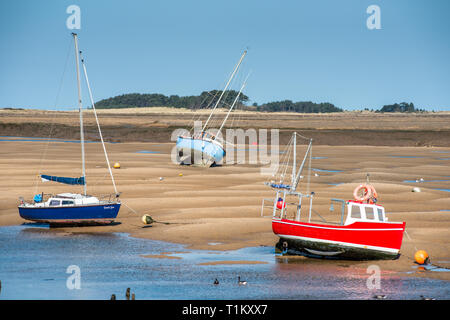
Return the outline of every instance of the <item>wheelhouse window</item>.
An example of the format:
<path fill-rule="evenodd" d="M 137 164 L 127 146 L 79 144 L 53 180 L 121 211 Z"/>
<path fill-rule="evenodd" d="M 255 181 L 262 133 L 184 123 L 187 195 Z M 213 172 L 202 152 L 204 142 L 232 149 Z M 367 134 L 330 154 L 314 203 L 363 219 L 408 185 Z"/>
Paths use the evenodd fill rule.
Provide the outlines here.
<path fill-rule="evenodd" d="M 373 219 L 375 218 L 374 213 L 374 208 L 370 207 L 365 207 L 366 219 L 374 220 Z"/>
<path fill-rule="evenodd" d="M 49 206 L 58 206 L 62 203 L 61 202 L 60 200 L 51 200 Z"/>
<path fill-rule="evenodd" d="M 63 200 L 62 203 L 62 205 L 72 205 L 75 203 L 73 201 Z"/>
<path fill-rule="evenodd" d="M 352 205 L 351 208 L 351 217 L 353 218 L 360 219 L 361 217 L 361 213 L 360 206 L 358 205 Z"/>
<path fill-rule="evenodd" d="M 377 212 L 379 221 L 384 221 L 383 216 L 383 210 L 381 208 L 377 208 Z"/>

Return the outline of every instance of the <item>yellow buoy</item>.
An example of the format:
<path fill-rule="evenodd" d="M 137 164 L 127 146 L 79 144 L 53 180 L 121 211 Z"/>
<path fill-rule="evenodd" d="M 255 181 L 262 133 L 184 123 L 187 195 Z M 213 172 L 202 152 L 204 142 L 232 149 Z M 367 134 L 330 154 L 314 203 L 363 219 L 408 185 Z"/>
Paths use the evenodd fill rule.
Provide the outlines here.
<path fill-rule="evenodd" d="M 113 167 L 113 168 L 118 169 L 120 168 L 120 163 L 116 162 Z"/>
<path fill-rule="evenodd" d="M 184 175 L 181 173 L 179 173 L 180 178 L 182 176 Z"/>
<path fill-rule="evenodd" d="M 144 216 L 143 214 L 141 221 L 142 219 L 143 224 L 147 224 L 146 225 L 154 223 L 153 222 L 153 220 L 150 215 L 146 214 Z"/>
<path fill-rule="evenodd" d="M 426 251 L 422 250 L 420 250 L 416 252 L 414 256 L 415 260 L 418 264 L 427 264 L 429 260 L 429 257 Z"/>

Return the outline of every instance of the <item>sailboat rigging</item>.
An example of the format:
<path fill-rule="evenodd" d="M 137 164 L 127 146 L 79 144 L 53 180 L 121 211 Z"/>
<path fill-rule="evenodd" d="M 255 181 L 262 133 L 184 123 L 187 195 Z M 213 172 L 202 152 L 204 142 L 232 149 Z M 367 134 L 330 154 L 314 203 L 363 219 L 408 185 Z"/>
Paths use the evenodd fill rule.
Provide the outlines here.
<path fill-rule="evenodd" d="M 312 203 L 315 193 L 310 191 L 304 193 L 297 191 L 307 158 L 311 161 L 312 138 L 310 139 L 305 155 L 299 168 L 296 173 L 296 138 L 298 134 L 294 132 L 291 146 L 294 154 L 292 165 L 292 176 L 290 184 L 285 183 L 285 171 L 280 175 L 280 181 L 272 181 L 266 184 L 276 191 L 275 197 L 270 207 L 272 211 L 272 231 L 280 238 L 276 246 L 285 253 L 296 254 L 319 258 L 333 258 L 362 260 L 375 259 L 394 259 L 398 258 L 405 228 L 405 222 L 388 222 L 384 207 L 377 203 L 377 194 L 374 187 L 369 183 L 358 185 L 353 194 L 355 199 L 344 201 L 346 200 L 332 198 L 330 211 L 334 210 L 334 204 L 341 204 L 341 216 L 340 223 L 328 222 L 312 208 Z M 307 218 L 302 217 L 302 200 L 309 200 Z M 311 220 L 313 212 L 321 218 L 321 223 L 315 223 Z M 288 202 L 287 197 L 296 198 L 295 202 Z M 291 209 L 292 217 L 288 217 L 288 209 Z M 264 199 L 262 205 L 261 214 L 264 210 Z M 347 208 L 347 214 L 345 217 L 345 208 Z M 358 194 L 363 191 L 362 195 Z"/>
<path fill-rule="evenodd" d="M 239 100 L 241 94 L 246 85 L 248 77 L 245 80 L 229 109 L 216 134 L 213 134 L 207 130 L 208 126 L 213 115 L 219 104 L 222 100 L 226 91 L 239 69 L 247 53 L 246 49 L 241 56 L 226 84 L 210 113 L 200 132 L 196 132 L 191 136 L 182 135 L 177 138 L 176 146 L 179 163 L 185 165 L 191 164 L 207 166 L 213 166 L 217 164 L 222 160 L 226 153 L 223 146 L 224 140 L 218 137 L 230 114 Z"/>
<path fill-rule="evenodd" d="M 82 176 L 78 178 L 63 177 L 41 174 L 42 181 L 52 181 L 65 184 L 74 185 L 83 185 L 83 194 L 71 193 L 62 193 L 54 195 L 47 195 L 43 193 L 35 195 L 32 202 L 27 202 L 21 198 L 21 202 L 18 208 L 20 216 L 26 220 L 48 223 L 51 225 L 75 225 L 98 224 L 107 224 L 113 222 L 119 212 L 121 204 L 109 161 L 97 115 L 88 78 L 84 59 L 81 60 L 90 98 L 96 121 L 108 168 L 114 188 L 114 195 L 110 195 L 108 199 L 101 200 L 97 197 L 87 194 L 86 170 L 85 159 L 85 147 L 83 121 L 83 113 L 79 62 L 81 53 L 78 48 L 78 37 L 76 33 L 72 33 L 75 46 L 76 72 L 77 76 L 78 98 L 78 104 L 80 127 L 80 136 L 82 171 Z M 48 199 L 43 199 L 45 195 Z"/>

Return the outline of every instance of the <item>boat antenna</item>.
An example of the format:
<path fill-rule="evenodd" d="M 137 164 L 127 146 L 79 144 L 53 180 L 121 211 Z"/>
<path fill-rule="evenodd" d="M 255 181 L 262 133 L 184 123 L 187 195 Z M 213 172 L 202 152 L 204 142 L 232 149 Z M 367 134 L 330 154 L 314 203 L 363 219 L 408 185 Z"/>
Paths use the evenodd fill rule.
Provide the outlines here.
<path fill-rule="evenodd" d="M 84 74 L 88 90 L 90 99 L 94 113 L 102 145 L 106 161 L 110 175 L 113 185 L 116 197 L 120 196 L 117 190 L 114 178 L 110 164 L 104 141 L 99 123 L 97 115 L 94 101 L 89 81 L 85 64 L 84 60 L 82 57 L 82 52 L 80 51 L 81 62 L 83 67 Z"/>
<path fill-rule="evenodd" d="M 291 187 L 291 191 L 295 191 L 299 182 L 300 178 L 302 172 L 307 158 L 312 146 L 312 139 L 308 140 L 310 141 L 304 158 L 298 171 L 295 180 L 292 185 Z"/>
<path fill-rule="evenodd" d="M 205 131 L 206 127 L 210 120 L 213 113 L 217 107 L 222 98 L 230 83 L 234 76 L 238 70 L 244 58 L 247 53 L 247 50 L 245 50 L 241 56 L 239 61 L 235 67 L 226 85 L 218 99 L 209 116 L 202 129 L 202 132 Z"/>
<path fill-rule="evenodd" d="M 76 33 L 72 33 L 74 39 L 75 45 L 76 68 L 77 75 L 78 95 L 78 102 L 80 121 L 80 137 L 82 157 L 82 174 L 84 181 L 83 187 L 84 189 L 84 194 L 86 197 L 87 191 L 86 175 L 85 162 L 85 155 L 84 140 L 83 117 L 82 109 L 81 90 L 80 76 L 79 63 L 79 52 L 78 47 L 77 34 Z"/>
<path fill-rule="evenodd" d="M 296 174 L 296 137 L 297 133 L 295 132 L 294 131 L 293 138 L 293 164 L 292 173 L 291 184 L 293 184 L 295 180 Z"/>

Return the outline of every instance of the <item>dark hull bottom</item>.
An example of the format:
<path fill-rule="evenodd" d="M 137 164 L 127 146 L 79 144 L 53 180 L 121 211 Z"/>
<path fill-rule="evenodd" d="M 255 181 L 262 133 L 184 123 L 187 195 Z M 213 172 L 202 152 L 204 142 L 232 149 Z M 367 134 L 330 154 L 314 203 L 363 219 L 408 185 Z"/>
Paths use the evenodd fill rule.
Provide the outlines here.
<path fill-rule="evenodd" d="M 294 239 L 286 239 L 280 238 L 279 242 L 276 244 L 276 248 L 285 254 L 300 255 L 312 258 L 346 260 L 396 260 L 401 254 L 395 254 L 382 251 L 367 249 L 346 246 L 339 244 L 323 243 Z"/>
<path fill-rule="evenodd" d="M 114 203 L 110 204 L 85 206 L 59 207 L 43 207 L 37 208 L 23 207 L 19 207 L 19 214 L 23 219 L 36 222 L 48 224 L 53 227 L 62 226 L 77 226 L 100 225 L 110 224 L 113 223 L 120 209 L 120 203 Z"/>
<path fill-rule="evenodd" d="M 70 227 L 91 226 L 101 226 L 119 224 L 113 220 L 110 220 L 106 221 L 81 221 L 63 222 L 65 223 L 57 222 L 45 222 L 43 223 L 48 223 L 50 227 L 54 228 L 63 227 Z"/>

